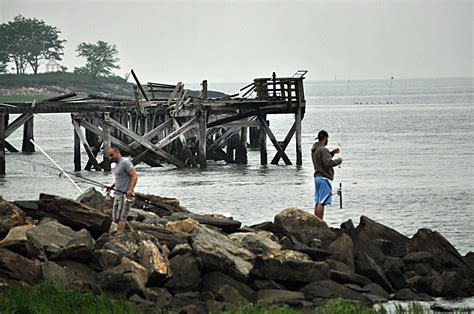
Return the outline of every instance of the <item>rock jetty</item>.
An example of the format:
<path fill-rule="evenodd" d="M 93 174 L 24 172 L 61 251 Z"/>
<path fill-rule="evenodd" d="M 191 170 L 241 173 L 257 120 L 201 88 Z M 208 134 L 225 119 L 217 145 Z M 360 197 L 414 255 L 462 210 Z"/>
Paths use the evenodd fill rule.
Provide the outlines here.
<path fill-rule="evenodd" d="M 350 220 L 341 224 L 340 228 L 329 228 L 324 221 L 307 212 L 293 208 L 284 209 L 275 216 L 274 220 L 251 226 L 242 226 L 240 222 L 218 215 L 200 215 L 189 212 L 175 199 L 149 195 L 139 195 L 130 213 L 130 222 L 135 231 L 119 236 L 112 234 L 111 213 L 111 202 L 92 188 L 75 200 L 45 194 L 41 194 L 38 200 L 9 202 L 0 198 L 0 286 L 18 283 L 32 285 L 46 279 L 63 288 L 89 289 L 127 298 L 145 312 L 175 311 L 181 313 L 216 312 L 252 303 L 265 307 L 283 304 L 299 309 L 308 309 L 329 299 L 338 298 L 358 301 L 369 304 L 391 300 L 430 300 L 434 297 L 456 298 L 474 296 L 474 252 L 463 256 L 438 232 L 422 228 L 410 238 L 365 216 L 361 217 L 357 228 Z"/>

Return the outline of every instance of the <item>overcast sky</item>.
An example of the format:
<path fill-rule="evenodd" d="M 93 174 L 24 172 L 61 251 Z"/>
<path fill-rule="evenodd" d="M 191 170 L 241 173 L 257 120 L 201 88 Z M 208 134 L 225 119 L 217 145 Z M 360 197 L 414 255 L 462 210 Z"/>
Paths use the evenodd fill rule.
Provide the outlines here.
<path fill-rule="evenodd" d="M 143 81 L 176 82 L 198 82 L 204 79 L 216 82 L 243 82 L 259 76 L 269 76 L 273 70 L 282 75 L 290 75 L 299 69 L 309 69 L 308 79 L 317 80 L 386 78 L 392 76 L 399 78 L 414 78 L 460 76 L 473 76 L 473 2 L 389 1 L 284 1 L 160 1 L 88 1 L 80 0 L 46 1 L 0 0 L 0 21 L 5 22 L 20 14 L 41 19 L 61 29 L 63 38 L 67 39 L 63 64 L 71 70 L 85 61 L 76 56 L 75 47 L 81 42 L 93 42 L 101 40 L 116 44 L 119 50 L 121 69 L 115 71 L 121 76 L 133 68 Z"/>

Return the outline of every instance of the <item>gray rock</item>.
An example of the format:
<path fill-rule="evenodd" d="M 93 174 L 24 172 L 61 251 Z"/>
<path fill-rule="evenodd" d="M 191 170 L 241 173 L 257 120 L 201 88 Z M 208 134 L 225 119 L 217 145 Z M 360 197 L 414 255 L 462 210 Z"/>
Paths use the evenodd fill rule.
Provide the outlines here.
<path fill-rule="evenodd" d="M 42 275 L 41 269 L 40 265 L 18 254 L 4 248 L 0 248 L 0 278 L 11 279 L 25 281 L 31 284 L 37 283 L 41 279 Z"/>
<path fill-rule="evenodd" d="M 369 284 L 370 280 L 367 278 L 363 276 L 357 274 L 344 272 L 334 271 L 336 270 L 330 270 L 330 279 L 338 283 L 343 284 L 355 284 L 363 286 Z"/>
<path fill-rule="evenodd" d="M 356 273 L 365 276 L 373 282 L 377 283 L 383 287 L 387 291 L 391 292 L 393 289 L 391 284 L 386 277 L 381 267 L 369 256 L 365 253 L 361 252 L 356 252 L 355 259 L 355 263 Z"/>
<path fill-rule="evenodd" d="M 183 255 L 188 254 L 193 252 L 192 248 L 189 244 L 185 243 L 186 244 L 179 244 L 174 247 L 169 254 L 169 258 L 171 258 L 177 255 Z"/>
<path fill-rule="evenodd" d="M 28 240 L 26 236 L 26 231 L 37 226 L 30 224 L 23 225 L 17 226 L 10 229 L 7 235 L 0 243 L 0 247 L 2 247 L 25 256 L 28 255 L 27 250 L 27 244 Z"/>
<path fill-rule="evenodd" d="M 84 204 L 88 206 L 99 210 L 111 216 L 112 214 L 113 199 L 111 198 L 107 200 L 105 196 L 93 187 L 88 189 L 75 200 L 78 202 Z"/>
<path fill-rule="evenodd" d="M 94 237 L 98 237 L 103 233 L 108 231 L 111 223 L 111 215 L 107 214 L 102 211 L 75 201 L 57 196 L 45 194 L 40 194 L 38 214 L 44 217 L 50 217 L 59 221 L 59 222 L 76 230 L 86 229 L 90 231 Z"/>
<path fill-rule="evenodd" d="M 90 268 L 96 271 L 101 272 L 105 270 L 116 266 L 120 264 L 122 257 L 114 251 L 106 249 L 99 249 L 94 251 L 91 259 L 89 263 Z"/>
<path fill-rule="evenodd" d="M 158 287 L 150 287 L 146 288 L 144 292 L 145 292 L 146 299 L 151 301 L 155 303 L 158 308 L 162 309 L 168 307 L 173 297 L 169 291 L 167 289 Z"/>
<path fill-rule="evenodd" d="M 234 305 L 234 306 L 239 307 L 244 305 L 248 303 L 248 300 L 243 297 L 238 290 L 233 287 L 229 285 L 223 285 L 217 290 L 216 295 L 215 297 L 216 301 L 223 302 Z"/>
<path fill-rule="evenodd" d="M 342 262 L 349 266 L 352 271 L 355 271 L 353 252 L 353 244 L 352 240 L 349 236 L 344 233 L 342 233 L 336 240 L 331 243 L 328 249 L 332 254 L 331 258 Z"/>
<path fill-rule="evenodd" d="M 408 264 L 427 263 L 432 263 L 433 259 L 433 254 L 427 251 L 416 251 L 418 252 L 413 252 L 408 254 L 402 258 L 405 264 L 410 265 Z"/>
<path fill-rule="evenodd" d="M 192 247 L 194 252 L 202 261 L 204 268 L 208 271 L 218 270 L 227 274 L 241 281 L 246 281 L 253 267 L 253 262 L 255 258 L 254 254 L 241 245 L 231 240 L 226 236 L 216 231 L 204 226 L 197 226 L 193 235 Z"/>
<path fill-rule="evenodd" d="M 375 283 L 370 283 L 364 286 L 364 288 L 371 294 L 380 296 L 385 299 L 390 299 L 390 294 L 384 290 L 381 286 Z"/>
<path fill-rule="evenodd" d="M 71 288 L 82 289 L 87 289 L 92 290 L 97 292 L 100 291 L 99 282 L 99 274 L 89 268 L 85 265 L 81 263 L 72 261 L 63 260 L 57 262 L 65 271 L 67 276 L 71 283 Z"/>
<path fill-rule="evenodd" d="M 283 290 L 273 289 L 265 289 L 257 291 L 255 297 L 257 305 L 264 307 L 275 305 L 286 304 L 296 304 L 304 300 L 305 297 L 303 293 L 296 291 Z"/>
<path fill-rule="evenodd" d="M 236 280 L 233 278 L 220 272 L 211 272 L 203 275 L 200 288 L 199 290 L 202 292 L 211 292 L 216 293 L 223 285 L 228 285 L 236 289 L 243 297 L 250 300 L 254 292 L 252 289 L 245 284 Z"/>
<path fill-rule="evenodd" d="M 21 225 L 25 224 L 25 219 L 26 215 L 18 206 L 13 203 L 7 201 L 0 197 L 0 238 L 6 235 L 11 228 Z"/>
<path fill-rule="evenodd" d="M 162 245 L 166 245 L 171 251 L 175 246 L 182 244 L 186 244 L 190 243 L 191 239 L 191 234 L 182 232 L 179 232 L 167 229 L 165 227 L 157 225 L 152 225 L 136 221 L 131 221 L 130 223 L 135 230 L 144 232 L 151 235 L 157 239 Z"/>
<path fill-rule="evenodd" d="M 253 274 L 258 277 L 272 280 L 283 281 L 310 282 L 318 280 L 328 279 L 330 274 L 328 264 L 324 262 L 318 262 L 312 261 L 306 254 L 295 251 L 284 250 L 280 251 L 275 251 L 265 256 L 258 256 L 257 260 L 254 265 Z"/>
<path fill-rule="evenodd" d="M 393 229 L 376 222 L 365 216 L 361 216 L 359 225 L 356 229 L 357 235 L 363 235 L 369 239 L 378 239 L 383 240 L 388 242 L 389 244 L 387 255 L 399 257 L 405 256 L 408 252 L 407 247 L 409 239 L 405 236 Z"/>
<path fill-rule="evenodd" d="M 272 250 L 281 250 L 281 245 L 273 240 L 272 239 L 272 234 L 268 232 L 264 231 L 258 231 L 256 232 L 240 232 L 229 235 L 229 238 L 239 243 L 252 252 L 256 254 L 265 254 Z"/>
<path fill-rule="evenodd" d="M 201 281 L 201 275 L 199 263 L 195 257 L 191 254 L 186 254 L 184 255 L 178 255 L 170 260 L 171 278 L 166 282 L 165 287 L 169 290 L 174 293 L 184 291 L 192 291 L 196 290 L 199 286 Z"/>
<path fill-rule="evenodd" d="M 167 257 L 169 252 L 166 248 L 161 246 L 157 239 L 146 233 L 135 231 L 131 233 L 126 233 L 120 236 L 112 237 L 102 244 L 100 244 L 101 248 L 111 250 L 118 254 L 119 256 L 126 257 L 144 266 L 150 273 L 149 284 L 154 285 L 158 284 L 170 277 L 170 271 L 169 262 Z"/>
<path fill-rule="evenodd" d="M 384 264 L 384 269 L 385 275 L 395 290 L 399 290 L 405 287 L 406 283 L 403 275 L 407 270 L 404 263 L 402 259 L 397 257 L 391 257 L 387 258 Z"/>
<path fill-rule="evenodd" d="M 70 243 L 83 237 L 83 235 L 73 230 L 69 227 L 65 226 L 54 220 L 50 220 L 41 223 L 35 228 L 31 228 L 26 231 L 26 236 L 29 241 L 27 245 L 29 253 L 33 256 L 37 256 L 43 253 L 48 257 L 59 252 L 70 245 Z"/>
<path fill-rule="evenodd" d="M 308 245 L 316 238 L 322 240 L 324 246 L 325 243 L 329 244 L 336 238 L 336 234 L 329 228 L 325 222 L 314 215 L 302 210 L 293 208 L 287 208 L 275 216 L 274 220 L 274 224 L 279 228 L 287 235 L 294 236 L 298 241 Z"/>
<path fill-rule="evenodd" d="M 127 297 L 132 295 L 135 293 L 145 297 L 145 288 L 150 272 L 143 266 L 133 261 L 131 261 L 125 264 L 122 264 L 106 270 L 100 273 L 100 284 L 101 288 L 117 296 L 123 296 Z"/>
<path fill-rule="evenodd" d="M 300 290 L 304 295 L 307 300 L 324 299 L 330 299 L 339 298 L 349 300 L 354 300 L 362 302 L 369 302 L 368 298 L 357 292 L 343 285 L 334 282 L 329 280 L 325 280 L 321 281 L 313 282 L 305 286 Z"/>

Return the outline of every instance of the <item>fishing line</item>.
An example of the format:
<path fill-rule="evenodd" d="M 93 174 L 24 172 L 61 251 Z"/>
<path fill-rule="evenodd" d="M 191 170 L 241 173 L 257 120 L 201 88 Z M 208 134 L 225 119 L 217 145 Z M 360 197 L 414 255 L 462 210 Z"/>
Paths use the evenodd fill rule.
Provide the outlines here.
<path fill-rule="evenodd" d="M 342 186 L 342 176 L 341 165 L 340 163 L 338 167 L 339 171 L 339 188 L 337 192 L 338 196 L 339 194 L 340 205 L 340 209 L 344 208 L 343 207 L 342 199 L 343 201 L 342 194 L 343 193 Z M 341 140 L 341 126 L 339 118 L 338 121 L 338 139 L 339 153 L 339 157 L 343 158 L 342 157 Z"/>

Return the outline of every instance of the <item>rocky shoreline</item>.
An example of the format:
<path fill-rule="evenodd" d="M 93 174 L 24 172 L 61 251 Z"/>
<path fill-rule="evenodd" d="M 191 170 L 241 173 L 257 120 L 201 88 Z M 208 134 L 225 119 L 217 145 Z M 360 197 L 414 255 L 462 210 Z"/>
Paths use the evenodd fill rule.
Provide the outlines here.
<path fill-rule="evenodd" d="M 89 289 L 127 298 L 147 313 L 165 310 L 182 313 L 216 312 L 252 303 L 264 307 L 285 304 L 297 309 L 311 309 L 328 299 L 340 298 L 370 304 L 395 300 L 430 301 L 433 297 L 456 298 L 474 296 L 474 252 L 462 256 L 439 232 L 421 228 L 411 239 L 394 230 L 363 216 L 356 228 L 351 220 L 341 223 L 340 228 L 331 228 L 312 214 L 295 208 L 284 209 L 274 217 L 274 221 L 251 226 L 242 226 L 240 222 L 222 216 L 193 214 L 181 206 L 178 200 L 151 195 L 139 195 L 130 213 L 130 223 L 136 231 L 119 236 L 111 234 L 111 202 L 92 188 L 75 200 L 43 194 L 35 201 L 7 201 L 0 198 L 0 287 L 16 283 L 32 285 L 46 279 L 63 288 Z"/>

